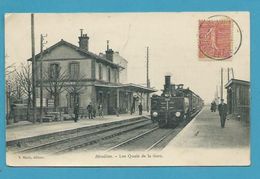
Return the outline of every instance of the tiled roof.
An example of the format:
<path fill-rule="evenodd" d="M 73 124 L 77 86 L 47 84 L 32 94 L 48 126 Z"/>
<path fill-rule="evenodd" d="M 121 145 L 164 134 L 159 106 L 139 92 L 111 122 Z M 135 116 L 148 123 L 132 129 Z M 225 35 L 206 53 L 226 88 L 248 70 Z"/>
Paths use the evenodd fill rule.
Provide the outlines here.
<path fill-rule="evenodd" d="M 108 60 L 102 56 L 96 55 L 96 54 L 89 51 L 83 49 L 77 46 L 62 39 L 60 41 L 43 51 L 43 55 L 47 54 L 48 53 L 55 48 L 62 45 L 65 45 L 72 48 L 73 49 L 80 52 L 84 55 L 88 56 L 89 58 L 89 56 L 93 58 L 101 61 L 116 67 L 120 67 L 120 65 L 114 63 Z M 39 59 L 41 54 L 39 52 L 35 57 L 36 61 L 37 60 Z M 31 58 L 29 59 L 27 60 L 30 61 L 33 59 Z"/>

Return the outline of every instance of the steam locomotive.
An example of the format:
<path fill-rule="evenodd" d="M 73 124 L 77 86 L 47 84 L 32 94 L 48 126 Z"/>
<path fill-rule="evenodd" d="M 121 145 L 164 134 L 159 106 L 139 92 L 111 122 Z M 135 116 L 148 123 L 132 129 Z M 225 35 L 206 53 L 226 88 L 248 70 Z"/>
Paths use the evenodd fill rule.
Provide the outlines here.
<path fill-rule="evenodd" d="M 151 118 L 153 121 L 157 121 L 159 125 L 159 127 L 163 128 L 174 127 L 178 125 L 181 121 L 185 120 L 189 120 L 199 112 L 202 108 L 204 104 L 203 100 L 196 94 L 188 88 L 186 89 L 183 88 L 183 84 L 175 85 L 177 84 L 171 84 L 171 76 L 165 76 L 165 82 L 163 92 L 161 95 L 162 96 L 154 95 L 151 98 Z"/>

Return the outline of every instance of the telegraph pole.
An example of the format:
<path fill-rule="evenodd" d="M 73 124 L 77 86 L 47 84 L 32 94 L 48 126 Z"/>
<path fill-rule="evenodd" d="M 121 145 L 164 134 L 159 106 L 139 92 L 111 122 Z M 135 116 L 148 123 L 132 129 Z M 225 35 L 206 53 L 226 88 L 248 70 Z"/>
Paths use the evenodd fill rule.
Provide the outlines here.
<path fill-rule="evenodd" d="M 31 14 L 31 36 L 32 52 L 32 94 L 33 110 L 33 123 L 37 122 L 36 121 L 37 116 L 36 113 L 36 81 L 35 74 L 36 70 L 35 57 L 35 42 L 34 25 L 34 14 Z"/>
<path fill-rule="evenodd" d="M 216 91 L 215 96 L 215 100 L 217 103 L 219 98 L 218 95 L 218 85 L 216 85 Z"/>
<path fill-rule="evenodd" d="M 223 68 L 221 68 L 221 92 L 220 90 L 221 94 L 221 99 L 223 99 Z"/>
<path fill-rule="evenodd" d="M 233 80 L 234 78 L 234 73 L 233 68 L 231 68 L 232 76 Z"/>
<path fill-rule="evenodd" d="M 146 59 L 147 57 L 146 62 L 146 72 L 147 80 L 146 78 L 147 84 L 147 88 L 151 87 L 150 86 L 149 75 L 149 47 L 147 47 L 147 52 Z M 150 97 L 148 92 L 147 95 L 147 112 L 149 112 L 149 97 Z"/>
<path fill-rule="evenodd" d="M 230 78 L 230 68 L 228 68 L 228 73 L 227 71 L 228 75 L 228 81 L 226 82 L 229 82 Z"/>
<path fill-rule="evenodd" d="M 44 38 L 47 37 L 47 33 L 45 36 L 42 34 L 40 36 L 40 54 L 41 52 L 40 59 L 40 121 L 42 124 L 43 112 L 43 74 L 42 70 L 43 66 L 43 49 L 45 43 L 46 45 L 47 41 L 44 41 Z"/>

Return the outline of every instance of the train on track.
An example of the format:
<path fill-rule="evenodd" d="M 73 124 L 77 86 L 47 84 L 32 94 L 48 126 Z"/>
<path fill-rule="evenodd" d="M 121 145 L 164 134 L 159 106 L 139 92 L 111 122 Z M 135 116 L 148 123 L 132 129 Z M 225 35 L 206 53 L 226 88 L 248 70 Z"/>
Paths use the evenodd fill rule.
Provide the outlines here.
<path fill-rule="evenodd" d="M 182 84 L 171 84 L 171 76 L 165 76 L 165 82 L 163 91 L 161 95 L 153 95 L 151 98 L 151 119 L 158 122 L 160 128 L 169 128 L 177 126 L 181 121 L 186 120 L 191 120 L 193 116 L 194 116 L 203 108 L 204 102 L 199 95 L 195 94 L 193 91 L 188 88 L 184 89 Z"/>

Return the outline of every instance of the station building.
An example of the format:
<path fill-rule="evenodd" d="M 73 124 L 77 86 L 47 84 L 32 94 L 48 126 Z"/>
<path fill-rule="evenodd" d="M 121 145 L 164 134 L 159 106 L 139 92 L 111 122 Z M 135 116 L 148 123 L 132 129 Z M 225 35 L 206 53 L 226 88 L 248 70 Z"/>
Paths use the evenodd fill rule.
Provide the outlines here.
<path fill-rule="evenodd" d="M 136 108 L 139 103 L 142 103 L 144 109 L 149 109 L 149 101 L 146 100 L 148 95 L 156 90 L 139 85 L 127 82 L 127 60 L 120 56 L 119 52 L 114 52 L 109 46 L 109 42 L 107 42 L 107 48 L 104 54 L 102 52 L 98 55 L 89 51 L 89 37 L 81 32 L 79 39 L 79 47 L 62 39 L 51 47 L 36 55 L 37 75 L 37 106 L 39 106 L 40 84 L 40 69 L 42 69 L 43 79 L 43 106 L 46 108 L 58 107 L 60 110 L 69 111 L 73 110 L 75 104 L 79 104 L 80 109 L 84 110 L 90 102 L 96 107 L 102 103 L 104 114 L 126 113 L 130 112 L 131 108 Z"/>
<path fill-rule="evenodd" d="M 233 115 L 237 118 L 240 119 L 245 122 L 249 122 L 250 118 L 250 83 L 251 82 L 237 79 L 231 79 L 225 86 L 225 87 L 227 90 L 227 99 L 228 113 Z"/>

